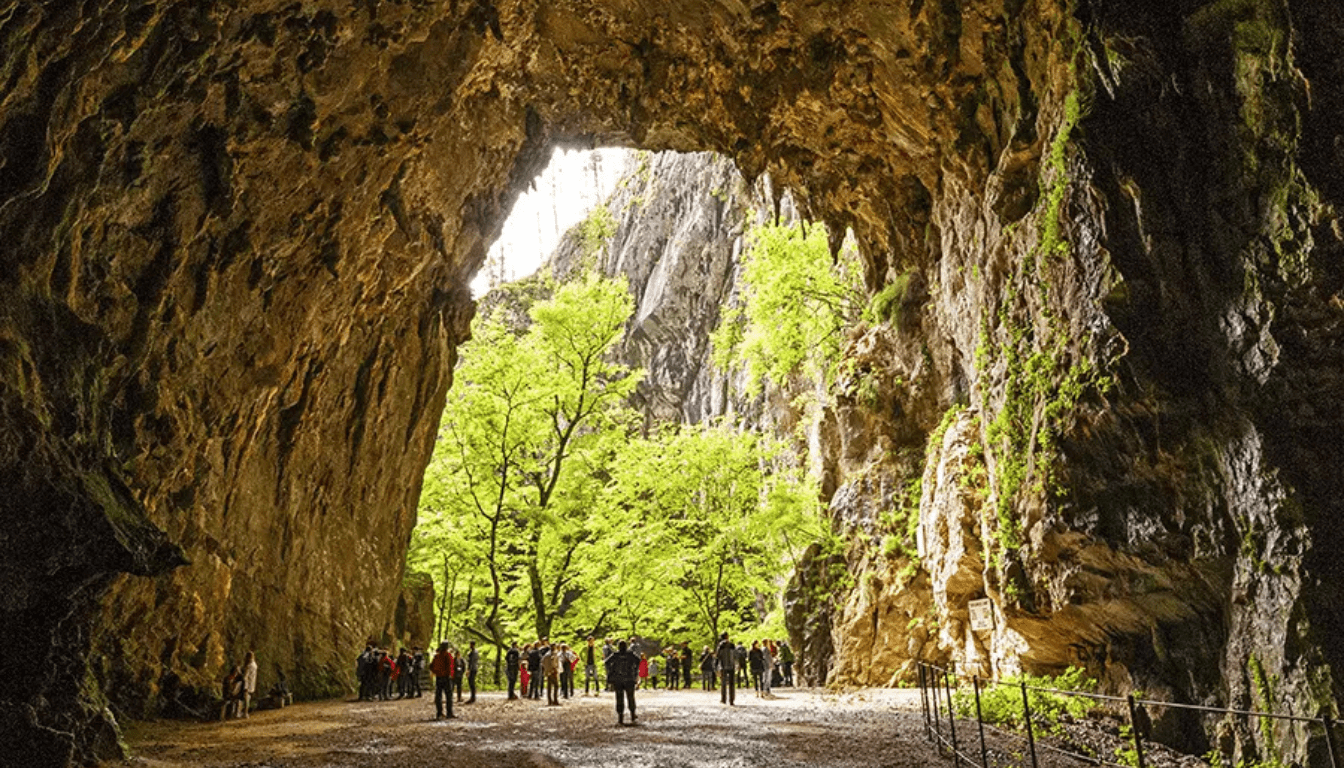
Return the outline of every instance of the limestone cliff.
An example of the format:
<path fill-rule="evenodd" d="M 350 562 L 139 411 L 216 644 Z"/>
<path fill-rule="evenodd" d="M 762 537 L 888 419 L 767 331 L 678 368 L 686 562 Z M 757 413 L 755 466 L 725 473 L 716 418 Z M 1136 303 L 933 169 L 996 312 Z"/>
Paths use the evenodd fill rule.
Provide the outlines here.
<path fill-rule="evenodd" d="M 881 520 L 918 478 L 928 587 L 951 619 L 916 631 L 889 589 L 903 580 L 901 559 L 853 551 L 873 574 L 839 611 L 836 679 L 860 679 L 862 649 L 844 638 L 872 636 L 873 647 L 1006 660 L 1044 668 L 1077 660 L 1104 665 L 1115 688 L 1138 686 L 1192 700 L 1263 706 L 1252 669 L 1272 680 L 1276 707 L 1311 714 L 1333 710 L 1341 663 L 1339 602 L 1341 410 L 1341 195 L 1344 11 L 1320 0 L 872 2 L 541 0 L 81 3 L 0 1 L 0 552 L 0 640 L 43 653 L 0 660 L 0 753 L 11 765 L 63 764 L 117 751 L 106 695 L 124 712 L 151 710 L 166 670 L 195 688 L 215 684 L 225 659 L 255 646 L 265 662 L 295 670 L 304 694 L 338 689 L 353 649 L 393 613 L 420 478 L 458 344 L 473 311 L 466 287 L 511 200 L 559 140 L 727 153 L 750 180 L 768 172 L 813 217 L 857 234 L 873 292 L 901 307 L 889 324 L 855 333 L 853 354 L 871 361 L 822 432 L 836 446 L 837 518 L 882 536 Z M 974 637 L 957 621 L 962 597 L 983 592 L 1002 608 L 994 633 Z M 1306 759 L 1303 733 L 1281 733 L 1278 742 Z M 1237 733 L 1248 755 L 1259 735 Z"/>
<path fill-rule="evenodd" d="M 633 316 L 617 353 L 626 364 L 647 371 L 630 403 L 645 416 L 646 424 L 661 422 L 703 423 L 726 417 L 752 425 L 767 417 L 762 399 L 746 396 L 742 381 L 715 369 L 711 359 L 710 334 L 719 322 L 720 310 L 736 300 L 741 255 L 749 225 L 765 220 L 768 182 L 757 189 L 748 184 L 727 157 L 710 153 L 662 153 L 637 155 L 615 192 L 589 221 L 610 216 L 611 236 L 598 238 L 590 225 L 582 224 L 566 234 L 548 266 L 560 277 L 589 266 L 609 276 L 624 275 L 637 302 Z"/>

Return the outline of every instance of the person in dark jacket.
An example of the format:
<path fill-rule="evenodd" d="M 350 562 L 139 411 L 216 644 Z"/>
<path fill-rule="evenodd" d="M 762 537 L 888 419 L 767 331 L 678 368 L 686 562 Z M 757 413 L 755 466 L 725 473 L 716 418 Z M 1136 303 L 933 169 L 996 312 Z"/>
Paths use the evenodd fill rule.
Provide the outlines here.
<path fill-rule="evenodd" d="M 789 645 L 786 641 L 781 641 L 779 648 L 780 652 L 780 661 L 782 669 L 782 685 L 791 687 L 794 685 L 793 674 L 793 665 L 795 661 L 795 655 Z"/>
<path fill-rule="evenodd" d="M 763 661 L 763 655 L 758 641 L 753 641 L 752 646 L 748 654 L 748 664 L 754 690 L 759 697 L 762 693 L 762 682 L 761 677 L 764 666 Z"/>
<path fill-rule="evenodd" d="M 372 700 L 374 683 L 376 679 L 376 655 L 373 648 L 371 644 L 357 657 L 356 674 L 359 687 L 359 701 Z"/>
<path fill-rule="evenodd" d="M 677 690 L 680 686 L 680 658 L 678 650 L 674 645 L 664 650 L 664 656 L 666 667 L 667 690 Z"/>
<path fill-rule="evenodd" d="M 629 650 L 626 641 L 621 641 L 618 645 L 618 650 L 605 661 L 607 680 L 615 692 L 618 724 L 624 724 L 624 711 L 628 702 L 632 725 L 637 721 L 634 692 L 638 680 L 638 673 L 640 665 L 640 657 Z"/>
<path fill-rule="evenodd" d="M 425 668 L 425 655 L 423 649 L 416 645 L 412 650 L 412 671 L 410 683 L 411 696 L 417 698 L 423 695 L 421 683 L 421 677 Z"/>
<path fill-rule="evenodd" d="M 397 699 L 400 700 L 412 695 L 411 682 L 413 675 L 413 660 L 407 648 L 401 648 L 399 653 L 395 660 L 397 668 Z"/>
<path fill-rule="evenodd" d="M 713 691 L 717 686 L 715 675 L 715 655 L 709 646 L 705 646 L 702 654 L 700 658 L 700 663 L 702 678 L 702 689 L 705 691 Z"/>
<path fill-rule="evenodd" d="M 542 659 L 544 655 L 542 642 L 534 643 L 528 654 L 529 669 L 531 673 L 530 690 L 525 693 L 525 697 L 533 699 L 539 699 L 541 694 L 543 681 L 542 670 Z"/>
<path fill-rule="evenodd" d="M 466 667 L 466 658 L 461 652 L 454 648 L 453 651 L 456 663 L 455 666 L 453 687 L 456 692 L 457 702 L 463 703 L 463 682 L 465 677 Z"/>
<path fill-rule="evenodd" d="M 518 698 L 515 692 L 515 686 L 518 680 L 521 655 L 516 643 L 513 643 L 507 652 L 505 658 L 506 674 L 508 682 L 508 699 L 511 700 Z"/>
<path fill-rule="evenodd" d="M 746 646 L 742 643 L 738 643 L 735 652 L 736 667 L 739 677 L 738 684 L 744 686 L 749 683 L 748 666 L 748 652 Z"/>
<path fill-rule="evenodd" d="M 476 648 L 476 641 L 471 641 L 469 645 L 469 650 L 466 659 L 466 671 L 470 693 L 467 703 L 474 703 L 476 699 L 476 679 L 479 667 L 479 654 Z"/>
<path fill-rule="evenodd" d="M 681 660 L 683 676 L 683 689 L 690 690 L 692 686 L 692 674 L 694 663 L 693 654 L 688 642 L 683 642 L 681 649 Z"/>
<path fill-rule="evenodd" d="M 729 639 L 728 633 L 723 632 L 716 654 L 720 683 L 721 703 L 731 706 L 735 704 L 736 670 L 736 649 Z"/>

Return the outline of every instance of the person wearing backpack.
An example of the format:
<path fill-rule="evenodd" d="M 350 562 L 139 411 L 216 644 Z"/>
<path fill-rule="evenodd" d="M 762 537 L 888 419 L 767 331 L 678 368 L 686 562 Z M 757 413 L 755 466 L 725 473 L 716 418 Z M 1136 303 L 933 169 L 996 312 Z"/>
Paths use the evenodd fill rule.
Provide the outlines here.
<path fill-rule="evenodd" d="M 728 633 L 723 632 L 716 654 L 720 682 L 721 704 L 735 705 L 736 674 L 737 650 L 729 640 Z"/>
<path fill-rule="evenodd" d="M 419 646 L 413 647 L 412 656 L 410 686 L 410 696 L 417 699 L 423 695 L 421 677 L 425 668 L 425 655 L 423 651 Z"/>
<path fill-rule="evenodd" d="M 616 709 L 619 725 L 624 725 L 624 712 L 628 702 L 632 725 L 637 722 L 634 693 L 640 666 L 640 657 L 629 650 L 626 641 L 620 641 L 617 651 L 610 655 L 605 662 L 607 682 L 616 693 Z"/>
<path fill-rule="evenodd" d="M 533 699 L 539 699 L 541 694 L 543 645 L 541 640 L 531 645 L 528 655 L 528 666 L 531 673 L 529 685 L 524 693 L 525 697 Z"/>
<path fill-rule="evenodd" d="M 705 646 L 702 654 L 700 658 L 700 664 L 702 679 L 702 690 L 707 691 L 712 691 L 716 689 L 717 685 L 715 671 L 715 657 L 714 653 L 709 646 Z"/>
<path fill-rule="evenodd" d="M 795 656 L 787 641 L 781 641 L 779 648 L 782 671 L 782 685 L 791 687 L 794 685 L 793 674 L 793 665 L 795 661 Z"/>
<path fill-rule="evenodd" d="M 558 691 L 560 682 L 560 669 L 562 662 L 559 647 L 549 648 L 542 658 L 542 669 L 545 679 L 545 687 L 548 705 L 559 705 Z"/>
<path fill-rule="evenodd" d="M 386 650 L 379 649 L 377 653 L 378 663 L 378 674 L 376 688 L 378 699 L 382 701 L 390 700 L 391 693 L 391 687 L 395 665 L 390 654 Z"/>
<path fill-rule="evenodd" d="M 397 694 L 398 701 L 411 695 L 411 682 L 413 675 L 413 660 L 407 649 L 401 648 L 395 662 L 396 666 Z"/>

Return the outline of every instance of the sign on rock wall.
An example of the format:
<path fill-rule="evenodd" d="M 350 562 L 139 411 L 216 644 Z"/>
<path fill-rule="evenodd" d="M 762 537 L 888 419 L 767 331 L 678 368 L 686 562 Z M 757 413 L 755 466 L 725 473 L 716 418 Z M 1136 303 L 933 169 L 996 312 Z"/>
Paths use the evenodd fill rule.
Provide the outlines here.
<path fill-rule="evenodd" d="M 969 601 L 967 605 L 970 617 L 972 631 L 991 631 L 994 627 L 994 614 L 993 603 L 991 599 L 986 598 L 977 600 Z"/>

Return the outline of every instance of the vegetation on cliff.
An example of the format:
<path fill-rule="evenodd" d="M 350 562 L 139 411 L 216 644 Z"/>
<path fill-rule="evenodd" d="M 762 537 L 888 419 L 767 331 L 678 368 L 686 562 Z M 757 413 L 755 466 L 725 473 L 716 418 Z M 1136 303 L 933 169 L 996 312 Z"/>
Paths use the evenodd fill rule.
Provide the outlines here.
<path fill-rule="evenodd" d="M 742 260 L 743 300 L 740 306 L 726 308 L 712 337 L 715 363 L 724 370 L 740 367 L 747 372 L 749 390 L 758 391 L 766 381 L 783 389 L 797 373 L 823 382 L 834 380 L 841 357 L 845 330 L 859 320 L 868 302 L 863 283 L 862 265 L 852 248 L 843 249 L 833 260 L 826 226 L 795 221 L 787 224 L 770 224 L 752 228 Z"/>

